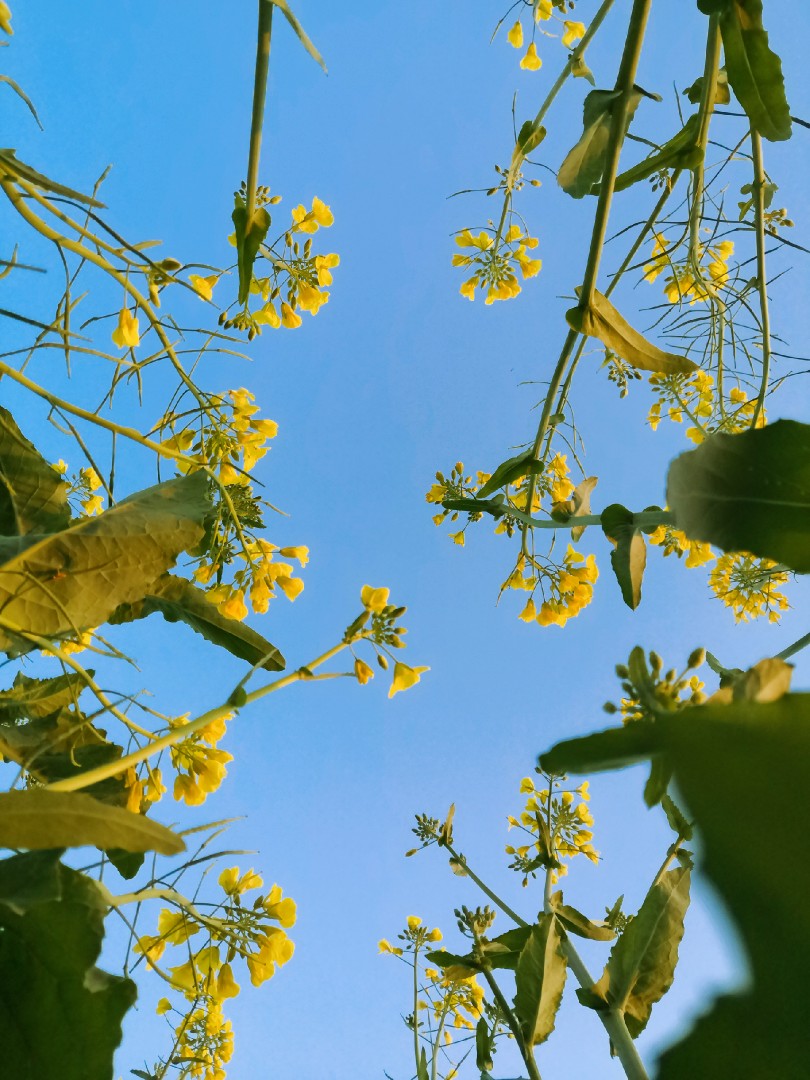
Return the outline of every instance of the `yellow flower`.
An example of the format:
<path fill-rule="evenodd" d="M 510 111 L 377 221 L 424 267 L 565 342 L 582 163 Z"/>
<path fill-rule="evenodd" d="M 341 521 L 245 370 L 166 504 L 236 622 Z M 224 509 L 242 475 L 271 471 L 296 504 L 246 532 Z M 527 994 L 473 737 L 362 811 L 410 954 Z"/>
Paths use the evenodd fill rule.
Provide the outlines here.
<path fill-rule="evenodd" d="M 465 535 L 463 529 L 457 533 L 453 534 L 449 534 L 449 538 L 456 544 L 460 546 L 465 546 Z"/>
<path fill-rule="evenodd" d="M 386 953 L 401 956 L 403 951 L 401 948 L 392 946 L 390 944 L 386 939 L 381 939 L 378 943 L 378 951 L 382 954 Z"/>
<path fill-rule="evenodd" d="M 302 204 L 292 209 L 293 229 L 307 233 L 315 233 L 319 227 L 327 227 L 333 225 L 334 219 L 331 209 L 318 198 L 314 196 L 311 210 L 307 212 Z"/>
<path fill-rule="evenodd" d="M 474 301 L 475 290 L 479 283 L 479 277 L 475 275 L 462 284 L 459 291 L 460 291 L 461 295 L 467 298 L 471 301 Z"/>
<path fill-rule="evenodd" d="M 200 926 L 195 923 L 182 911 L 173 911 L 169 909 L 163 909 L 159 915 L 158 924 L 158 933 L 165 942 L 171 944 L 183 944 L 192 936 L 199 932 Z"/>
<path fill-rule="evenodd" d="M 360 684 L 365 686 L 374 676 L 374 670 L 360 658 L 356 658 L 354 665 L 354 674 Z"/>
<path fill-rule="evenodd" d="M 323 292 L 312 286 L 305 284 L 300 284 L 298 290 L 298 307 L 302 310 L 310 312 L 313 316 L 317 314 L 320 307 L 329 300 L 329 292 Z"/>
<path fill-rule="evenodd" d="M 567 47 L 572 45 L 584 36 L 586 29 L 585 25 L 581 22 L 565 20 L 564 25 L 565 31 L 562 38 L 562 44 Z"/>
<path fill-rule="evenodd" d="M 281 590 L 290 601 L 294 601 L 304 588 L 304 583 L 301 579 L 292 577 L 287 575 L 279 575 L 276 579 L 276 583 Z"/>
<path fill-rule="evenodd" d="M 309 560 L 309 547 L 300 545 L 298 546 L 284 547 L 279 550 L 279 554 L 285 558 L 293 558 L 297 559 L 302 567 L 306 566 Z"/>
<path fill-rule="evenodd" d="M 533 599 L 531 597 L 518 617 L 526 623 L 535 621 L 537 613 Z"/>
<path fill-rule="evenodd" d="M 249 612 L 244 600 L 244 590 L 238 589 L 226 600 L 218 605 L 218 609 L 220 613 L 230 618 L 240 621 L 244 619 Z"/>
<path fill-rule="evenodd" d="M 223 965 L 218 974 L 215 991 L 212 993 L 219 1001 L 237 996 L 240 991 L 239 985 L 235 982 L 230 964 L 227 963 Z"/>
<path fill-rule="evenodd" d="M 433 928 L 427 936 L 427 940 L 435 942 L 442 940 L 443 936 L 441 930 L 438 928 Z"/>
<path fill-rule="evenodd" d="M 536 22 L 550 19 L 552 15 L 552 0 L 534 0 L 534 18 Z"/>
<path fill-rule="evenodd" d="M 282 320 L 273 303 L 269 301 L 253 315 L 254 322 L 263 325 L 269 325 L 275 329 L 281 326 Z"/>
<path fill-rule="evenodd" d="M 332 275 L 330 271 L 340 263 L 340 259 L 337 254 L 333 253 L 325 255 L 316 255 L 314 262 L 315 268 L 317 272 L 318 284 L 324 286 L 332 284 L 333 280 Z"/>
<path fill-rule="evenodd" d="M 264 909 L 268 917 L 278 921 L 284 929 L 294 925 L 296 921 L 297 909 L 295 901 L 290 897 L 282 898 L 282 888 L 275 883 L 262 903 Z"/>
<path fill-rule="evenodd" d="M 172 1004 L 168 998 L 163 997 L 159 1001 L 156 1008 L 157 1015 L 163 1015 L 172 1009 Z"/>
<path fill-rule="evenodd" d="M 7 4 L 1 0 L 0 1 L 0 27 L 7 35 L 13 35 L 13 30 L 11 26 L 11 11 Z"/>
<path fill-rule="evenodd" d="M 102 513 L 104 508 L 102 495 L 92 495 L 81 503 L 84 513 L 88 516 L 94 516 Z"/>
<path fill-rule="evenodd" d="M 203 301 L 212 301 L 212 296 L 213 288 L 217 283 L 219 279 L 219 275 L 212 275 L 205 277 L 192 273 L 189 277 L 189 282 Z"/>
<path fill-rule="evenodd" d="M 381 613 L 388 604 L 390 589 L 381 587 L 375 588 L 368 585 L 364 585 L 361 590 L 361 601 L 366 609 L 377 614 Z"/>
<path fill-rule="evenodd" d="M 219 877 L 218 882 L 227 895 L 240 895 L 245 892 L 253 889 L 260 888 L 263 884 L 263 879 L 251 869 L 241 876 L 238 866 L 223 870 Z"/>
<path fill-rule="evenodd" d="M 288 962 L 294 952 L 294 944 L 283 931 L 271 927 L 261 940 L 259 953 L 246 958 L 251 977 L 251 981 L 254 986 L 259 986 L 274 975 L 276 965 L 280 966 Z"/>
<path fill-rule="evenodd" d="M 281 307 L 281 324 L 286 328 L 296 328 L 300 326 L 302 322 L 301 318 L 297 314 L 286 302 L 282 302 Z"/>
<path fill-rule="evenodd" d="M 529 46 L 527 51 L 520 63 L 520 68 L 534 71 L 539 70 L 542 65 L 542 59 L 538 56 L 535 43 L 533 41 Z"/>
<path fill-rule="evenodd" d="M 397 693 L 411 688 L 419 682 L 421 674 L 431 669 L 425 666 L 413 668 L 400 662 L 395 662 L 394 676 L 388 696 L 390 699 Z"/>
<path fill-rule="evenodd" d="M 409 930 L 414 931 L 420 926 L 422 922 L 422 918 L 412 915 L 408 916 L 406 921 Z"/>
<path fill-rule="evenodd" d="M 117 328 L 112 332 L 112 339 L 115 344 L 122 348 L 136 347 L 140 343 L 138 318 L 125 307 L 119 313 Z"/>
<path fill-rule="evenodd" d="M 521 48 L 523 44 L 523 29 L 520 20 L 517 20 L 507 34 L 507 41 L 515 48 Z"/>

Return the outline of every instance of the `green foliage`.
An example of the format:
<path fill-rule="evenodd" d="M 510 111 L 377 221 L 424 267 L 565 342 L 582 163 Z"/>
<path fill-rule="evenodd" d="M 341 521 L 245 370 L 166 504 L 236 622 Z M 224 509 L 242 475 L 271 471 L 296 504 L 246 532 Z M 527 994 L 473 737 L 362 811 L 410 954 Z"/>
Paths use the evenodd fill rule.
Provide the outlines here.
<path fill-rule="evenodd" d="M 529 451 L 519 454 L 501 463 L 493 472 L 489 478 L 479 489 L 477 493 L 477 499 L 484 500 L 498 490 L 527 475 L 536 475 L 542 472 L 544 467 L 543 463 L 538 461 L 533 451 Z"/>
<path fill-rule="evenodd" d="M 612 544 L 614 549 L 611 553 L 611 564 L 621 590 L 623 600 L 633 611 L 641 601 L 641 587 L 646 561 L 646 546 L 642 532 L 634 524 L 633 514 L 620 504 L 612 504 L 603 510 L 601 517 L 603 531 Z"/>
<path fill-rule="evenodd" d="M 798 572 L 810 572 L 810 426 L 791 420 L 781 420 L 763 427 L 735 435 L 716 434 L 696 449 L 677 457 L 670 466 L 667 482 L 667 499 L 678 526 L 692 539 L 711 542 L 726 551 L 746 551 L 781 562 Z"/>
<path fill-rule="evenodd" d="M 631 1036 L 635 1039 L 645 1029 L 653 1007 L 671 987 L 678 958 L 678 949 L 684 933 L 684 918 L 689 902 L 690 871 L 685 866 L 661 874 L 646 896 L 639 911 L 615 943 L 602 976 L 592 988 L 580 992 L 580 1000 L 589 1007 L 613 1009 L 622 1014 Z"/>
<path fill-rule="evenodd" d="M 59 1077 L 63 1080 L 110 1080 L 113 1052 L 121 1040 L 121 1019 L 135 1001 L 136 989 L 131 979 L 110 975 L 94 966 L 101 949 L 107 908 L 96 884 L 86 876 L 56 863 L 57 853 L 42 853 L 35 867 L 30 858 L 26 869 L 9 859 L 0 864 L 0 971 L 14 975 L 0 980 L 0 1025 L 3 1031 L 3 1068 L 17 1080 L 41 1080 Z M 16 881 L 20 888 L 9 895 L 9 887 Z"/>
<path fill-rule="evenodd" d="M 520 954 L 516 970 L 516 989 L 514 1005 L 525 1043 L 530 1047 L 543 1043 L 553 1031 L 565 984 L 567 967 L 565 957 L 562 951 L 560 931 L 556 918 L 551 914 L 541 914 L 537 923 L 531 927 L 531 932 Z"/>
<path fill-rule="evenodd" d="M 52 533 L 66 528 L 71 517 L 67 499 L 67 486 L 60 474 L 47 463 L 31 442 L 27 440 L 8 411 L 0 407 L 0 536 L 21 536 L 28 533 Z"/>
<path fill-rule="evenodd" d="M 579 199 L 591 193 L 592 189 L 601 179 L 608 147 L 614 107 L 622 97 L 621 91 L 595 89 L 587 94 L 583 107 L 583 132 L 579 140 L 568 154 L 560 167 L 557 177 L 559 186 L 574 198 Z M 626 125 L 629 126 L 643 96 L 653 97 L 635 86 L 627 97 Z"/>
<path fill-rule="evenodd" d="M 624 190 L 648 178 L 665 169 L 693 169 L 702 162 L 703 153 L 697 144 L 697 139 L 699 128 L 699 114 L 695 113 L 686 120 L 682 129 L 653 153 L 636 165 L 618 175 L 614 187 L 615 192 Z M 592 193 L 598 194 L 599 186 Z"/>
<path fill-rule="evenodd" d="M 140 852 L 153 850 L 166 855 L 176 854 L 186 849 L 183 840 L 170 830 L 143 816 L 117 807 L 103 804 L 95 798 L 80 792 L 61 792 L 33 789 L 0 793 L 0 846 L 11 848 L 42 849 L 90 845 Z"/>
<path fill-rule="evenodd" d="M 182 622 L 209 641 L 251 664 L 270 671 L 282 671 L 286 663 L 279 650 L 251 627 L 220 614 L 217 609 L 206 597 L 204 592 L 185 579 L 165 573 L 153 583 L 145 595 L 133 603 L 119 605 L 109 617 L 110 624 L 119 624 L 143 618 L 158 612 L 169 622 Z"/>

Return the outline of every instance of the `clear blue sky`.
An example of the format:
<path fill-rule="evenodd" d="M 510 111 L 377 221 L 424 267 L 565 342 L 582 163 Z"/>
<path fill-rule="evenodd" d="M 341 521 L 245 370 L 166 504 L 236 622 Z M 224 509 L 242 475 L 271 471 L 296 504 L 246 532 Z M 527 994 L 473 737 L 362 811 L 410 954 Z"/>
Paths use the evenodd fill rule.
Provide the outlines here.
<path fill-rule="evenodd" d="M 534 429 L 530 411 L 541 393 L 562 339 L 564 299 L 579 281 L 594 204 L 567 199 L 547 170 L 521 203 L 545 266 L 515 302 L 488 307 L 459 298 L 451 233 L 495 214 L 494 200 L 450 193 L 493 183 L 492 166 L 511 154 L 511 99 L 517 87 L 519 121 L 532 114 L 566 57 L 558 42 L 545 41 L 540 73 L 521 72 L 502 36 L 487 44 L 502 8 L 492 3 L 328 4 L 297 0 L 296 11 L 328 62 L 326 78 L 279 18 L 274 40 L 261 180 L 285 196 L 284 209 L 319 195 L 337 219 L 324 241 L 342 256 L 328 306 L 295 333 L 267 332 L 253 345 L 251 364 L 231 357 L 208 363 L 210 388 L 248 386 L 281 432 L 258 472 L 272 501 L 291 515 L 270 521 L 270 539 L 312 548 L 304 592 L 293 606 L 280 599 L 257 625 L 297 667 L 333 643 L 356 612 L 362 584 L 390 585 L 394 601 L 408 605 L 408 663 L 432 666 L 419 687 L 388 702 L 384 677 L 361 689 L 350 680 L 295 688 L 238 717 L 224 746 L 235 755 L 227 782 L 194 820 L 249 815 L 231 829 L 230 846 L 260 851 L 240 860 L 281 885 L 299 904 L 295 958 L 273 981 L 231 1002 L 237 1047 L 228 1077 L 330 1080 L 411 1076 L 407 974 L 393 959 L 376 956 L 379 937 L 393 938 L 411 913 L 443 928 L 452 948 L 453 906 L 479 902 L 473 886 L 452 876 L 436 850 L 405 860 L 414 812 L 441 814 L 455 801 L 457 840 L 473 866 L 529 918 L 542 906 L 540 886 L 525 891 L 506 867 L 506 815 L 520 809 L 519 781 L 554 740 L 603 726 L 602 702 L 618 694 L 613 668 L 639 642 L 679 665 L 696 645 L 706 645 L 729 665 L 746 666 L 806 633 L 799 587 L 780 628 L 735 626 L 697 572 L 651 552 L 642 606 L 631 614 L 609 574 L 606 541 L 587 532 L 580 549 L 596 551 L 602 571 L 592 606 L 562 631 L 522 625 L 514 597 L 494 606 L 510 558 L 505 543 L 479 527 L 462 550 L 432 525 L 424 497 L 437 467 L 492 468 Z M 255 3 L 33 0 L 14 5 L 15 36 L 2 64 L 36 101 L 46 132 L 40 134 L 10 91 L 0 95 L 4 143 L 45 173 L 84 190 L 113 162 L 104 193 L 107 220 L 129 238 L 162 238 L 166 256 L 226 265 L 233 191 L 244 177 L 253 68 Z M 672 425 L 652 434 L 643 423 L 651 398 L 640 383 L 623 402 L 598 371 L 584 373 L 574 397 L 589 473 L 601 477 L 594 505 L 662 503 L 666 462 L 687 445 Z M 599 867 L 573 865 L 565 899 L 598 918 L 621 892 L 635 911 L 669 843 L 668 830 L 641 802 L 642 771 L 592 781 Z M 159 620 L 115 638 L 140 658 L 138 684 L 152 688 L 159 708 L 179 714 L 218 701 L 242 674 L 239 663 Z M 674 989 L 655 1011 L 641 1053 L 652 1057 L 741 968 L 710 892 L 698 881 Z M 675 131 L 673 80 L 682 89 L 701 73 L 701 21 L 691 4 L 657 6 L 638 82 L 666 97 L 663 105 L 643 104 L 634 131 L 653 133 L 653 109 L 666 110 Z M 607 1055 L 602 1029 L 571 995 L 538 1062 L 548 1080 L 621 1075 Z M 792 112 L 810 116 L 799 25 L 808 18 L 799 0 L 770 5 L 773 44 L 785 61 Z M 767 148 L 784 203 L 802 226 L 810 134 L 798 128 L 788 150 Z M 146 980 L 116 1071 L 124 1076 L 158 1048 L 157 980 Z M 774 313 L 793 353 L 802 353 L 806 264 L 797 252 Z M 584 82 L 568 87 L 539 159 L 555 168 L 579 133 Z M 588 59 L 600 86 L 611 86 L 629 0 L 620 1 Z M 22 311 L 42 315 L 33 279 L 18 277 L 6 294 Z M 796 379 L 771 414 L 806 418 L 807 393 Z M 651 196 L 637 188 L 620 203 L 618 223 L 647 217 Z M 4 216 L 1 256 L 19 235 Z M 574 15 L 587 23 L 597 4 L 582 0 Z M 154 816 L 171 821 L 176 808 L 164 801 Z M 47 437 L 55 457 L 67 452 L 53 431 Z M 806 660 L 798 659 L 796 683 L 806 684 Z M 648 285 L 639 303 L 659 302 Z"/>

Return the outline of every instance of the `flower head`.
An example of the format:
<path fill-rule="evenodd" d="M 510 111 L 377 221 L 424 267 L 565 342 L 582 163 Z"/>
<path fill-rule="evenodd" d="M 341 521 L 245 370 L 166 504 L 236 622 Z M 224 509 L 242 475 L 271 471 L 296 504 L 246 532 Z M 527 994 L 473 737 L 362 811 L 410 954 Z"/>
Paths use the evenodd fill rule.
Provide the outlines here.
<path fill-rule="evenodd" d="M 113 342 L 121 348 L 129 348 L 138 346 L 140 342 L 138 318 L 125 306 L 120 310 L 117 326 L 112 335 Z"/>

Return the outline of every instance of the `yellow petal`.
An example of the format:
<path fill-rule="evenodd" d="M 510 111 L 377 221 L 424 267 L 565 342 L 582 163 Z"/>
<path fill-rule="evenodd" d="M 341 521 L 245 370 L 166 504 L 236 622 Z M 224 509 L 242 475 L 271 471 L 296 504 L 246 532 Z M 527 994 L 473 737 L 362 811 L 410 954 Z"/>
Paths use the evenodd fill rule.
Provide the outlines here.
<path fill-rule="evenodd" d="M 527 70 L 538 70 L 542 65 L 542 61 L 537 53 L 536 46 L 533 41 L 529 46 L 527 51 L 520 63 L 520 67 Z"/>
<path fill-rule="evenodd" d="M 585 25 L 581 22 L 565 20 L 564 25 L 565 31 L 562 37 L 562 44 L 567 47 L 570 46 L 583 37 L 586 31 Z"/>
<path fill-rule="evenodd" d="M 523 29 L 520 20 L 517 20 L 507 34 L 507 40 L 514 48 L 518 48 L 522 47 L 523 41 Z"/>

